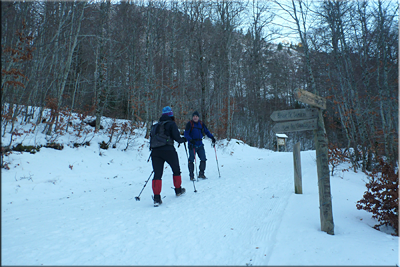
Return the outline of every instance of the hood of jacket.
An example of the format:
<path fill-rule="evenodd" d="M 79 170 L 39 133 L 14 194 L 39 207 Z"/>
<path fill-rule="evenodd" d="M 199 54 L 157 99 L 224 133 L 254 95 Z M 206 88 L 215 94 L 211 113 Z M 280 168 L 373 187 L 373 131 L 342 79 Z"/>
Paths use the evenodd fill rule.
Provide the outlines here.
<path fill-rule="evenodd" d="M 161 116 L 159 120 L 160 121 L 173 121 L 173 118 L 168 116 L 169 115 L 165 115 L 165 114 Z"/>

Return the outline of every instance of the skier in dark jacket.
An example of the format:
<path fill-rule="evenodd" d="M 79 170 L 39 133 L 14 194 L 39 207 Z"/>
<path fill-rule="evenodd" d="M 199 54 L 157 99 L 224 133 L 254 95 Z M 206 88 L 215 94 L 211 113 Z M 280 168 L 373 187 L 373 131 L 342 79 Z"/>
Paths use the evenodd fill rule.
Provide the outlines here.
<path fill-rule="evenodd" d="M 173 182 L 175 189 L 176 196 L 180 196 L 181 194 L 185 193 L 186 189 L 181 187 L 181 173 L 180 169 L 178 156 L 174 146 L 174 140 L 179 143 L 187 142 L 185 138 L 180 136 L 178 128 L 175 122 L 172 109 L 168 106 L 167 106 L 162 109 L 162 115 L 159 120 L 160 122 L 167 121 L 164 125 L 165 129 L 164 133 L 172 139 L 166 145 L 158 147 L 152 148 L 151 156 L 154 175 L 152 182 L 152 186 L 154 197 L 154 207 L 162 204 L 161 196 L 160 195 L 162 187 L 162 178 L 164 166 L 164 162 L 167 162 L 170 166 L 172 170 L 173 174 Z M 161 125 L 157 127 L 162 127 Z"/>
<path fill-rule="evenodd" d="M 205 152 L 204 145 L 202 141 L 203 136 L 206 135 L 211 139 L 214 147 L 216 141 L 214 137 L 207 128 L 205 124 L 199 119 L 200 115 L 196 110 L 192 115 L 192 120 L 187 123 L 185 130 L 184 135 L 187 140 L 189 144 L 189 154 L 188 165 L 190 180 L 194 181 L 194 162 L 195 154 L 196 152 L 200 159 L 199 173 L 198 177 L 200 178 L 207 179 L 204 173 L 206 168 L 206 157 Z"/>

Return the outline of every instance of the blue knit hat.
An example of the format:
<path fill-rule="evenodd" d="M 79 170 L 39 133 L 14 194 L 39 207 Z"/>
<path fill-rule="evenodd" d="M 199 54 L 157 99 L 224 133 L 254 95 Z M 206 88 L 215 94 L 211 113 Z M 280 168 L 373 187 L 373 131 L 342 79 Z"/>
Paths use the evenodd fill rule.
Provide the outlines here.
<path fill-rule="evenodd" d="M 171 108 L 172 107 L 167 106 L 163 108 L 162 111 L 162 115 L 168 115 L 169 117 L 173 117 L 174 115 L 173 116 L 173 112 Z"/>
<path fill-rule="evenodd" d="M 196 115 L 196 116 L 200 117 L 199 113 L 200 112 L 197 111 L 193 112 L 192 117 Z"/>

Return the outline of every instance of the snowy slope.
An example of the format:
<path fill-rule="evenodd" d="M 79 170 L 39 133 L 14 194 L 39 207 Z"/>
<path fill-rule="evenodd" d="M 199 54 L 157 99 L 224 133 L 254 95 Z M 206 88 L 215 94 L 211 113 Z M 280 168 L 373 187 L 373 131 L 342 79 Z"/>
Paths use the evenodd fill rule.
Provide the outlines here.
<path fill-rule="evenodd" d="M 1 169 L 2 205 L 2 265 L 243 265 L 399 265 L 398 238 L 371 228 L 376 223 L 367 212 L 356 210 L 355 205 L 365 190 L 365 176 L 361 173 L 339 173 L 331 178 L 335 232 L 333 236 L 320 231 L 319 207 L 315 151 L 301 151 L 303 183 L 303 195 L 294 194 L 292 153 L 253 148 L 237 140 L 218 140 L 217 155 L 221 177 L 219 177 L 215 152 L 207 138 L 204 142 L 208 159 L 206 173 L 209 179 L 193 183 L 189 181 L 186 154 L 183 146 L 177 147 L 186 194 L 180 197 L 174 195 L 171 169 L 166 164 L 162 190 L 163 204 L 159 207 L 153 207 L 151 181 L 144 188 L 139 201 L 135 201 L 152 171 L 151 162 L 147 162 L 149 153 L 146 139 L 138 132 L 136 139 L 127 151 L 122 151 L 123 145 L 115 149 L 101 150 L 97 144 L 103 137 L 96 137 L 90 146 L 75 148 L 67 146 L 61 151 L 43 147 L 37 154 L 14 152 L 3 160 L 9 162 L 10 170 Z M 64 136 L 65 141 L 72 137 Z"/>

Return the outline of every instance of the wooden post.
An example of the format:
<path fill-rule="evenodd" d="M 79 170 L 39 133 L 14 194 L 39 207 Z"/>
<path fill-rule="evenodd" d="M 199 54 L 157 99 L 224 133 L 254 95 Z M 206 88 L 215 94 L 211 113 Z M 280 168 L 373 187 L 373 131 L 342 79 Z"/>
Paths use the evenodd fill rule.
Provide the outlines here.
<path fill-rule="evenodd" d="M 302 194 L 302 180 L 301 167 L 300 148 L 300 142 L 299 142 L 295 144 L 293 148 L 293 152 L 294 172 L 294 179 L 295 193 L 298 194 Z"/>
<path fill-rule="evenodd" d="M 277 147 L 277 152 L 279 152 L 279 137 L 276 137 Z"/>
<path fill-rule="evenodd" d="M 332 209 L 332 205 L 330 185 L 330 178 L 328 158 L 328 141 L 324 125 L 322 110 L 319 110 L 318 126 L 316 130 L 314 130 L 314 137 L 316 149 L 317 168 L 318 176 L 319 198 L 320 206 L 320 210 L 321 230 L 326 232 L 332 235 L 334 234 L 334 227 Z"/>

